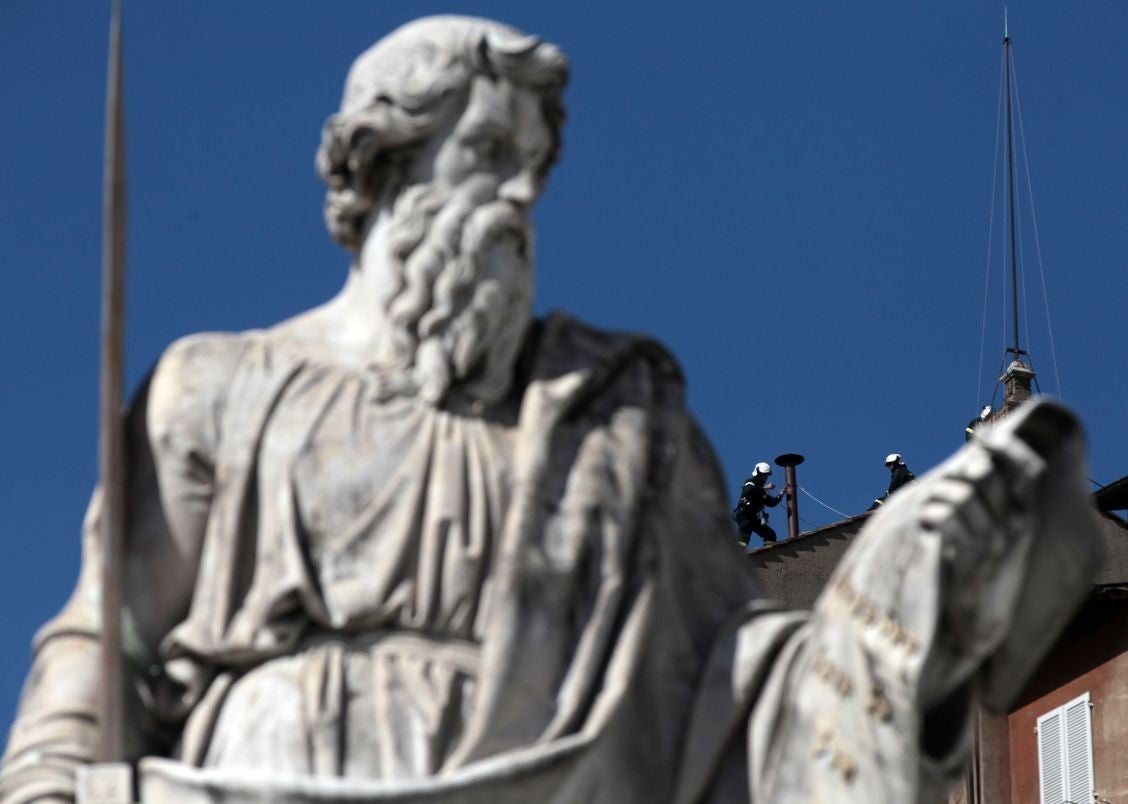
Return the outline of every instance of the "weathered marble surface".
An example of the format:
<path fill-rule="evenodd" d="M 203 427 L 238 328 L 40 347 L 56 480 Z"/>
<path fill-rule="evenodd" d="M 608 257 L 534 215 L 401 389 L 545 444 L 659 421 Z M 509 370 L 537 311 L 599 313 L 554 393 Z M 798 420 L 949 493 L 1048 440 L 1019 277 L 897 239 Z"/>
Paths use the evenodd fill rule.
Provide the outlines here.
<path fill-rule="evenodd" d="M 132 670 L 128 731 L 145 801 L 554 801 L 928 802 L 942 797 L 967 753 L 974 707 L 1006 703 L 1082 595 L 1097 561 L 1084 487 L 1082 439 L 1073 416 L 1050 402 L 1031 406 L 987 433 L 891 502 L 867 526 L 811 615 L 783 612 L 758 599 L 730 531 L 725 493 L 711 451 L 683 406 L 680 374 L 666 350 L 646 338 L 598 331 L 562 315 L 531 321 L 532 237 L 528 216 L 558 150 L 567 62 L 556 47 L 486 20 L 423 19 L 388 36 L 357 61 L 318 155 L 330 231 L 355 257 L 345 288 L 328 304 L 264 331 L 193 336 L 170 346 L 130 413 L 130 513 L 126 627 Z M 3 802 L 70 800 L 76 767 L 92 760 L 98 632 L 97 491 L 84 528 L 84 568 L 71 602 L 37 635 L 35 659 L 0 772 Z"/>

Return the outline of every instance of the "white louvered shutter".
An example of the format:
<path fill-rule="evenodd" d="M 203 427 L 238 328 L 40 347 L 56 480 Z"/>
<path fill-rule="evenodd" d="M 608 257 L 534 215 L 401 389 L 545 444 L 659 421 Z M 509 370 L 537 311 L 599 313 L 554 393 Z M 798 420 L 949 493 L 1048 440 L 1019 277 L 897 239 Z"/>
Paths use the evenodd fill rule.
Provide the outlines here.
<path fill-rule="evenodd" d="M 1062 804 L 1065 800 L 1065 765 L 1063 753 L 1062 728 L 1063 724 L 1062 709 L 1057 708 L 1037 719 L 1038 758 L 1041 798 L 1041 804 Z"/>
<path fill-rule="evenodd" d="M 1094 797 L 1091 714 L 1089 693 L 1086 693 L 1038 718 L 1037 727 L 1040 792 L 1040 804 L 1092 804 Z"/>
<path fill-rule="evenodd" d="M 1066 792 L 1069 801 L 1081 804 L 1090 804 L 1093 800 L 1093 771 L 1091 714 L 1089 695 L 1087 693 L 1063 706 L 1064 720 L 1066 782 Z"/>

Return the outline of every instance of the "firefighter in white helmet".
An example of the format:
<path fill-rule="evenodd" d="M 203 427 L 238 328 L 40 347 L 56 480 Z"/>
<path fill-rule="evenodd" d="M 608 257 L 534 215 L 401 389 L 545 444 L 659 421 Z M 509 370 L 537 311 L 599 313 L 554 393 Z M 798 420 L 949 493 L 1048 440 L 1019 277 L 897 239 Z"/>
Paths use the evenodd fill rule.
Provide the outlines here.
<path fill-rule="evenodd" d="M 976 430 L 989 422 L 993 416 L 994 410 L 991 405 L 985 405 L 980 411 L 976 418 L 970 421 L 965 429 L 965 442 L 971 439 Z"/>
<path fill-rule="evenodd" d="M 891 480 L 887 490 L 883 495 L 875 500 L 868 510 L 873 510 L 880 506 L 898 489 L 915 479 L 915 475 L 909 470 L 901 454 L 897 453 L 892 453 L 886 456 L 885 465 L 891 471 Z"/>
<path fill-rule="evenodd" d="M 748 542 L 751 533 L 755 533 L 761 537 L 765 545 L 776 542 L 776 534 L 769 524 L 765 507 L 775 507 L 784 498 L 784 491 L 776 495 L 770 493 L 774 486 L 766 481 L 773 471 L 767 462 L 759 462 L 755 466 L 750 476 L 744 483 L 741 495 L 732 513 L 732 518 L 739 528 L 742 546 L 752 549 Z"/>

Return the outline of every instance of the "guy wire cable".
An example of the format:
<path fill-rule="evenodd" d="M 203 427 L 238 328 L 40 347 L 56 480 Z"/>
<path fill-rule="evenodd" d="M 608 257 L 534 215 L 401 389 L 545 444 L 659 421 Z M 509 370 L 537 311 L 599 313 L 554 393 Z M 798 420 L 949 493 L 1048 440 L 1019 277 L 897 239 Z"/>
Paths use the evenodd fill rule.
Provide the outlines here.
<path fill-rule="evenodd" d="M 1025 139 L 1023 118 L 1017 80 L 1012 55 L 1012 75 L 1014 82 L 1014 92 L 1018 117 L 1020 140 L 1022 144 L 1022 149 L 1028 193 L 1030 203 L 1036 252 L 1039 267 L 1048 334 L 1050 343 L 1051 358 L 1055 375 L 1055 381 L 1059 399 L 1065 399 L 1061 385 L 1050 311 L 1041 247 L 1028 160 L 1028 153 Z"/>
<path fill-rule="evenodd" d="M 831 511 L 847 519 L 851 516 L 844 513 L 828 505 L 813 495 L 804 487 L 800 485 L 799 489 L 817 503 Z"/>

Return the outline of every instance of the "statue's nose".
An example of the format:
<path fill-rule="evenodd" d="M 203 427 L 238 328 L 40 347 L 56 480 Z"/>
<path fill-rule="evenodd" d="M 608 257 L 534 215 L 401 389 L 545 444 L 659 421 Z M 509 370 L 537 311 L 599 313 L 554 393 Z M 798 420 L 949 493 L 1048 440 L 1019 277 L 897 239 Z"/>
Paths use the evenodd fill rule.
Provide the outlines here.
<path fill-rule="evenodd" d="M 499 199 L 505 200 L 522 207 L 530 207 L 535 201 L 539 193 L 539 183 L 533 171 L 525 169 L 521 171 L 501 185 L 498 190 Z"/>

